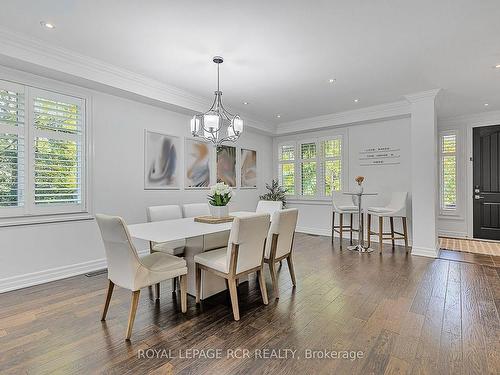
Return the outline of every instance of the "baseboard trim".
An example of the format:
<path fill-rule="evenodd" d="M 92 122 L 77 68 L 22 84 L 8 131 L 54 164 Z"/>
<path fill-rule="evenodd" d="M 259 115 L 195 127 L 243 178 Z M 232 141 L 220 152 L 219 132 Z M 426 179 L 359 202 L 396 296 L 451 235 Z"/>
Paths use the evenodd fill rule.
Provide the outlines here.
<path fill-rule="evenodd" d="M 331 232 L 330 229 L 324 229 L 305 227 L 297 227 L 296 230 L 296 232 L 304 233 L 309 234 L 325 236 L 331 236 Z"/>
<path fill-rule="evenodd" d="M 308 234 L 324 236 L 331 237 L 331 229 L 324 229 L 305 227 L 297 227 L 296 232 Z M 404 246 L 403 240 L 400 239 L 396 240 L 396 245 Z M 353 231 L 353 239 L 356 240 L 358 239 L 358 233 Z M 345 232 L 343 238 L 345 239 L 349 239 L 349 232 Z M 412 245 L 412 241 L 410 237 L 408 240 L 408 244 L 411 248 Z M 372 236 L 372 242 L 379 243 L 374 236 Z M 391 240 L 384 240 L 383 243 L 391 243 Z M 335 237 L 339 239 L 339 234 L 335 232 Z M 366 243 L 367 238 L 365 233 L 365 237 L 364 239 Z"/>
<path fill-rule="evenodd" d="M 42 271 L 13 276 L 8 278 L 0 279 L 0 293 L 16 290 L 32 286 L 46 283 L 79 275 L 107 268 L 106 258 L 93 260 L 70 265 L 58 267 Z M 149 253 L 149 249 L 138 252 L 139 256 L 145 255 Z"/>
<path fill-rule="evenodd" d="M 462 232 L 446 231 L 439 230 L 438 232 L 438 236 L 443 237 L 458 238 L 462 238 L 467 239 L 465 238 L 470 238 L 466 232 Z"/>
<path fill-rule="evenodd" d="M 414 247 L 412 247 L 411 255 L 418 256 L 433 258 L 438 258 L 439 256 L 439 251 L 440 251 L 438 247 L 434 248 Z"/>

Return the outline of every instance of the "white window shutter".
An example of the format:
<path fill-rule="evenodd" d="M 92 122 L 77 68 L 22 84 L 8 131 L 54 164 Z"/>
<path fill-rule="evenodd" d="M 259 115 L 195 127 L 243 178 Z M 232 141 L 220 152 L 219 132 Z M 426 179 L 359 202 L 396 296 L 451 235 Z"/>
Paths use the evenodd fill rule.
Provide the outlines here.
<path fill-rule="evenodd" d="M 32 94 L 33 106 L 33 156 L 34 168 L 33 172 L 34 206 L 45 206 L 66 205 L 77 206 L 82 204 L 82 198 L 83 130 L 83 102 L 78 99 L 48 92 L 43 92 L 39 90 L 33 90 Z"/>
<path fill-rule="evenodd" d="M 25 175 L 24 174 L 24 133 L 25 111 L 24 87 L 8 82 L 0 82 L 0 208 L 11 208 L 22 207 L 24 204 Z"/>

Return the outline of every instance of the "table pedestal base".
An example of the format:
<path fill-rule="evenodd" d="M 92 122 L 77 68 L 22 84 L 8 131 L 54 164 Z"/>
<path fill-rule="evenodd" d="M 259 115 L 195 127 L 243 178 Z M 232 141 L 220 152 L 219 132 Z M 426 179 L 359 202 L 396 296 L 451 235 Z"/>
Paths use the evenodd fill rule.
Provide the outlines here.
<path fill-rule="evenodd" d="M 373 252 L 373 249 L 368 247 L 364 247 L 359 244 L 358 245 L 348 246 L 347 249 L 353 251 L 357 251 L 361 253 L 362 253 L 369 252 L 367 253 Z"/>

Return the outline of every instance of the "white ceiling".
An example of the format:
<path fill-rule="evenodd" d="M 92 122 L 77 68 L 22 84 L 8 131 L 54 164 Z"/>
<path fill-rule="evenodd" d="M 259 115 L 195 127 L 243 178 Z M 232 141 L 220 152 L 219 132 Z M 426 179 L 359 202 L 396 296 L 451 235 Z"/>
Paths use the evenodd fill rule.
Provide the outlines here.
<path fill-rule="evenodd" d="M 284 0 L 218 1 L 56 0 L 34 1 L 1 1 L 0 26 L 135 72 L 205 97 L 211 96 L 215 86 L 215 65 L 210 61 L 213 55 L 220 54 L 227 60 L 221 67 L 221 83 L 224 102 L 233 112 L 242 111 L 257 119 L 273 124 L 401 100 L 405 94 L 437 88 L 443 88 L 438 107 L 440 117 L 500 109 L 500 69 L 491 68 L 500 62 L 500 0 L 471 0 L 310 0 L 298 1 Z M 46 30 L 39 25 L 41 20 L 53 22 L 56 26 L 55 30 Z M 329 77 L 337 80 L 333 85 L 328 82 Z"/>

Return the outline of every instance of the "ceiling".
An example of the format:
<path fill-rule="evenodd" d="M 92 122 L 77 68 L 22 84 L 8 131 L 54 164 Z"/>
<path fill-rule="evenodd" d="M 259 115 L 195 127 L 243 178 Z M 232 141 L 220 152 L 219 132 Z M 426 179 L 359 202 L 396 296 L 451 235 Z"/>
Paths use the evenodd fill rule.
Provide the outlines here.
<path fill-rule="evenodd" d="M 57 0 L 33 1 L 1 1 L 0 26 L 7 29 L 92 57 L 204 97 L 212 96 L 216 82 L 216 67 L 211 61 L 212 56 L 220 54 L 226 59 L 221 68 L 221 87 L 224 93 L 223 100 L 232 112 L 241 111 L 269 125 L 401 100 L 405 94 L 437 88 L 443 88 L 438 104 L 438 115 L 444 117 L 500 109 L 500 70 L 492 67 L 500 62 L 500 2 L 496 0 L 471 1 L 467 0 L 302 0 L 255 0 L 243 2 L 232 0 L 207 1 Z M 42 20 L 54 23 L 56 28 L 48 31 L 39 24 Z M 329 78 L 336 78 L 335 84 L 329 83 Z"/>

